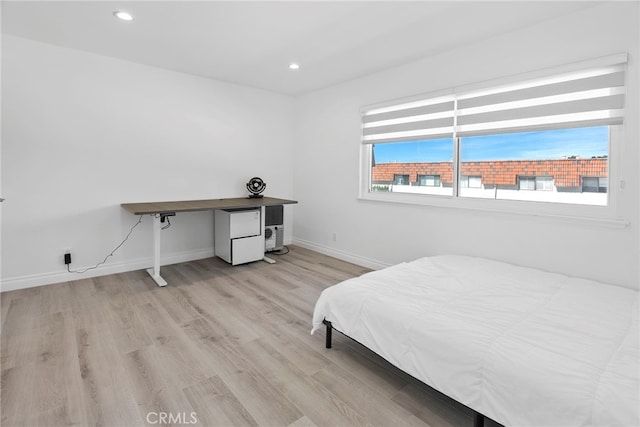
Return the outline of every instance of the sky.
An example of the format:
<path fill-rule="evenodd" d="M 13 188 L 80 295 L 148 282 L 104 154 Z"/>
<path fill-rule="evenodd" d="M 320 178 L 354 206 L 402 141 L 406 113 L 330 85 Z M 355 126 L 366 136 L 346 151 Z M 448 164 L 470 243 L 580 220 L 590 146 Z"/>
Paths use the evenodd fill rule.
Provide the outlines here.
<path fill-rule="evenodd" d="M 598 127 L 563 129 L 469 137 L 464 137 L 461 141 L 461 161 L 506 160 L 517 160 L 528 159 L 532 160 L 553 159 L 559 159 L 565 156 L 577 156 L 585 158 L 608 155 L 608 137 L 609 131 L 607 125 Z M 396 143 L 378 144 L 374 146 L 375 162 L 380 163 L 407 162 L 430 162 L 451 161 L 453 157 L 453 145 L 452 138 L 427 141 L 415 141 Z"/>

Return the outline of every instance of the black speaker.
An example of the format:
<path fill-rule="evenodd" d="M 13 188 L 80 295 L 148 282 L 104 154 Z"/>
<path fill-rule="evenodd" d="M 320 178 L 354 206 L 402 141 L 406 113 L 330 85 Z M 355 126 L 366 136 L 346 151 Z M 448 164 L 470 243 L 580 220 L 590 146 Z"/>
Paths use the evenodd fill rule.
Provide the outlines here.
<path fill-rule="evenodd" d="M 283 205 L 275 205 L 273 206 L 265 206 L 265 226 L 283 225 Z"/>

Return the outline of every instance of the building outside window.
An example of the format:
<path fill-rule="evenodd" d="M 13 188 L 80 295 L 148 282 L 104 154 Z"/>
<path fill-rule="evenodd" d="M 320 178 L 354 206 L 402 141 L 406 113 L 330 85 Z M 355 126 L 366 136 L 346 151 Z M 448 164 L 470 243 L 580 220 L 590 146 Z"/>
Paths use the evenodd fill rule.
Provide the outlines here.
<path fill-rule="evenodd" d="M 449 196 L 453 196 L 453 142 L 451 138 L 435 140 L 408 140 L 399 142 L 379 144 L 371 144 L 371 161 L 367 168 L 369 183 L 369 191 L 378 193 L 382 192 Z"/>

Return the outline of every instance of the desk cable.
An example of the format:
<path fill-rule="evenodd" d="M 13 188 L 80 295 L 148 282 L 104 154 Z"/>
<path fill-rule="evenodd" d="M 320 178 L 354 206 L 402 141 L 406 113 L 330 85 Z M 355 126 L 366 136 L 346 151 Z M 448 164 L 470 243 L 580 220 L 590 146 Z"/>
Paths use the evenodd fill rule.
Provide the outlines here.
<path fill-rule="evenodd" d="M 276 256 L 284 255 L 288 254 L 290 251 L 288 247 L 289 246 L 284 245 L 282 249 L 278 251 L 274 251 L 267 253 L 270 255 L 278 255 Z M 286 252 L 282 252 L 285 250 L 286 248 Z"/>
<path fill-rule="evenodd" d="M 114 254 L 128 239 L 132 233 L 135 228 L 142 222 L 143 215 L 140 215 L 139 219 L 131 228 L 126 236 L 123 241 L 118 244 L 104 259 L 104 260 L 98 263 L 94 266 L 88 267 L 84 269 L 78 270 L 70 270 L 69 264 L 67 264 L 67 268 L 68 272 L 81 274 L 94 269 L 98 268 L 100 265 L 105 264 L 108 258 L 114 255 Z M 164 227 L 167 228 L 168 226 Z"/>
<path fill-rule="evenodd" d="M 169 216 L 167 216 L 160 214 L 156 214 L 156 217 L 160 217 L 162 222 L 164 222 L 166 219 L 167 224 L 160 229 L 163 230 L 168 229 L 171 225 L 169 218 Z"/>

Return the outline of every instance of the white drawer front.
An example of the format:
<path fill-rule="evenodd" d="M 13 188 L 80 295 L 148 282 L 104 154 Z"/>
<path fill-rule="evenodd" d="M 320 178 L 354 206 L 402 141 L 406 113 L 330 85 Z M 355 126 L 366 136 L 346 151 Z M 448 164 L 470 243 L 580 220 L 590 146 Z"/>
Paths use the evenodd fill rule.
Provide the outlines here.
<path fill-rule="evenodd" d="M 253 237 L 249 237 L 233 239 L 231 242 L 232 258 L 232 265 L 242 264 L 259 260 L 264 257 L 264 241 L 262 236 L 255 236 Z"/>
<path fill-rule="evenodd" d="M 232 212 L 230 215 L 230 238 L 237 238 L 260 235 L 260 210 L 252 210 L 248 211 L 244 211 Z"/>

